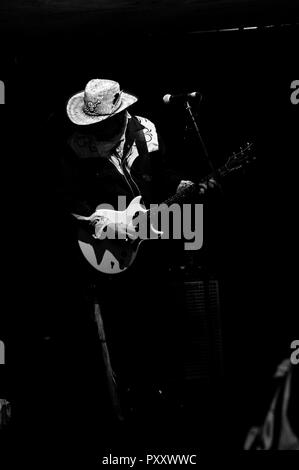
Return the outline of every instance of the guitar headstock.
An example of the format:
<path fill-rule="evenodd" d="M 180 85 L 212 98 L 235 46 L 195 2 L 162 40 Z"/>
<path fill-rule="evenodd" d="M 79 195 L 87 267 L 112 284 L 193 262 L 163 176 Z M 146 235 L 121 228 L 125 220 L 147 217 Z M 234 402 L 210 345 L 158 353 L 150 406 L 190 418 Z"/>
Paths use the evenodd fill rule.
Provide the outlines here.
<path fill-rule="evenodd" d="M 256 157 L 253 152 L 253 145 L 252 141 L 247 143 L 242 147 L 241 147 L 239 151 L 234 153 L 229 157 L 227 161 L 223 167 L 227 173 L 242 168 L 256 159 Z"/>

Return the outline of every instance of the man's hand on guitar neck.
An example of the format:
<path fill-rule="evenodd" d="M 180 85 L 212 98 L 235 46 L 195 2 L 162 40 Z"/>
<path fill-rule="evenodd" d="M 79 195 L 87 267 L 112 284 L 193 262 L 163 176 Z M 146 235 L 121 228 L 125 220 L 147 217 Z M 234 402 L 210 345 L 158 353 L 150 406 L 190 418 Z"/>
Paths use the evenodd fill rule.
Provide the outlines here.
<path fill-rule="evenodd" d="M 214 178 L 208 178 L 210 179 L 206 182 L 202 182 L 198 184 L 199 192 L 199 194 L 203 194 L 202 195 L 209 189 L 213 189 L 217 187 L 217 184 Z M 189 186 L 194 185 L 194 184 L 192 181 L 188 180 L 181 180 L 181 181 L 177 189 L 177 193 L 178 192 L 185 189 Z"/>

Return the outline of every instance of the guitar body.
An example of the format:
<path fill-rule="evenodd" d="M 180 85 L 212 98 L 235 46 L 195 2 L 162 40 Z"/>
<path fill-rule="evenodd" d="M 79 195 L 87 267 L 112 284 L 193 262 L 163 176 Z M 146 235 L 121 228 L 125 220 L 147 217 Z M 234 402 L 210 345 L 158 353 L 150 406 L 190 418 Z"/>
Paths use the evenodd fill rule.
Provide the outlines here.
<path fill-rule="evenodd" d="M 87 230 L 82 227 L 78 228 L 78 242 L 83 255 L 93 268 L 105 274 L 118 274 L 127 270 L 135 260 L 141 242 L 145 239 L 149 239 L 160 238 L 164 233 L 157 230 L 149 223 L 149 234 L 147 229 L 144 237 L 131 240 L 127 240 L 119 238 L 113 239 L 107 237 L 101 238 L 96 238 Z M 133 226 L 138 224 L 138 215 L 144 213 L 148 212 L 145 217 L 149 216 L 149 211 L 141 203 L 142 196 L 136 196 L 130 203 L 126 210 L 122 211 L 116 211 L 109 209 L 100 208 L 96 211 L 98 216 L 102 216 L 108 219 L 106 225 L 113 223 L 117 224 L 122 223 L 128 226 Z M 238 153 L 232 154 L 223 166 L 218 169 L 217 173 L 218 177 L 223 177 L 231 172 L 242 168 L 252 160 L 255 160 L 255 156 L 250 155 L 253 143 L 247 143 L 246 147 L 240 149 Z M 164 201 L 164 205 L 169 206 L 174 203 L 178 202 L 182 202 L 183 198 L 189 194 L 189 191 L 193 191 L 197 190 L 197 184 L 193 183 L 191 185 Z M 73 214 L 78 220 L 91 220 L 91 217 L 87 217 Z M 205 184 L 210 178 L 214 178 L 214 172 L 202 180 Z"/>
<path fill-rule="evenodd" d="M 81 250 L 84 256 L 91 265 L 97 270 L 106 274 L 118 274 L 126 270 L 134 262 L 142 239 L 131 240 L 119 239 L 108 239 L 110 238 L 98 239 L 94 238 L 88 231 L 80 227 L 78 233 L 78 242 Z M 134 217 L 140 212 L 144 213 L 148 211 L 141 204 L 141 196 L 136 196 L 130 203 L 125 211 L 116 211 L 109 209 L 102 209 L 97 213 L 109 219 L 109 223 L 123 223 L 127 225 L 133 224 Z M 157 232 L 151 225 L 151 229 L 156 236 L 162 232 Z"/>

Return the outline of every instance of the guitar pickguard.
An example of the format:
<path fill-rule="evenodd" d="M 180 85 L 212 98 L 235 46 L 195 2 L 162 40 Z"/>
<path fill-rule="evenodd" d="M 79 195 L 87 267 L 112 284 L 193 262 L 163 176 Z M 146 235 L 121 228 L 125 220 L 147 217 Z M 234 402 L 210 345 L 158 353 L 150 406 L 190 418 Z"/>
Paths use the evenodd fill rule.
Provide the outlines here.
<path fill-rule="evenodd" d="M 110 238 L 98 239 L 94 238 L 88 231 L 80 227 L 78 235 L 78 243 L 83 254 L 89 263 L 97 270 L 106 274 L 117 274 L 126 270 L 133 262 L 136 256 L 141 240 L 129 241 L 121 239 L 108 239 Z M 109 209 L 104 209 L 99 211 L 99 215 L 109 219 L 110 223 L 123 223 L 127 225 L 134 225 L 134 216 L 139 213 L 145 213 L 146 209 L 140 204 L 141 196 L 136 196 L 131 202 L 125 211 L 116 211 Z"/>

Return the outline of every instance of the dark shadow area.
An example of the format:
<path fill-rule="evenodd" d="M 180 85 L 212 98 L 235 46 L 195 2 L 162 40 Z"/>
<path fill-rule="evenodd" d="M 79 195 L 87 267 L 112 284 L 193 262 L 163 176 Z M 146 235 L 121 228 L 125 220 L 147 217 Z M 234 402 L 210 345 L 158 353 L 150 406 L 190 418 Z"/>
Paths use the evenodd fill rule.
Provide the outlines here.
<path fill-rule="evenodd" d="M 6 104 L 1 123 L 5 144 L 2 160 L 3 220 L 2 268 L 5 279 L 5 308 L 1 339 L 7 343 L 7 364 L 1 378 L 1 395 L 7 395 L 13 405 L 13 419 L 7 434 L 16 434 L 19 445 L 31 457 L 30 442 L 51 459 L 61 449 L 67 460 L 95 460 L 105 448 L 120 454 L 122 449 L 167 449 L 197 448 L 241 451 L 248 428 L 263 418 L 272 393 L 271 378 L 279 361 L 290 355 L 290 343 L 298 336 L 297 293 L 297 175 L 295 165 L 298 154 L 298 106 L 291 104 L 291 82 L 298 78 L 296 54 L 298 27 L 219 33 L 191 34 L 126 32 L 125 38 L 114 29 L 108 37 L 88 27 L 80 31 L 69 29 L 48 36 L 34 33 L 12 37 L 6 47 L 1 78 L 6 82 Z M 85 265 L 60 206 L 57 188 L 62 145 L 71 130 L 64 110 L 69 96 L 82 89 L 90 78 L 109 78 L 119 81 L 123 89 L 140 97 L 131 111 L 154 121 L 167 148 L 168 163 L 189 180 L 207 172 L 202 153 L 190 129 L 186 129 L 186 113 L 181 105 L 165 105 L 161 98 L 167 93 L 179 93 L 200 90 L 203 95 L 202 103 L 195 105 L 202 134 L 214 164 L 219 167 L 246 142 L 253 141 L 256 160 L 242 171 L 232 173 L 223 182 L 223 193 L 216 192 L 204 208 L 204 247 L 194 257 L 198 280 L 205 276 L 219 280 L 219 290 L 224 369 L 223 376 L 211 377 L 209 381 L 185 380 L 174 368 L 164 381 L 162 397 L 149 387 L 131 398 L 138 409 L 128 423 L 114 423 L 103 383 L 103 369 L 92 314 L 86 306 L 85 282 L 94 275 Z M 155 270 L 155 257 L 163 258 L 176 274 L 183 255 L 176 245 L 165 249 L 156 247 L 142 250 L 139 263 L 149 267 L 149 274 L 169 295 L 159 309 L 166 314 L 153 318 L 157 328 L 177 335 L 184 318 L 184 308 L 170 287 L 172 279 L 160 279 Z M 173 347 L 179 371 L 181 347 L 178 341 Z M 145 318 L 150 314 L 150 306 L 144 306 Z M 143 292 L 138 291 L 138 301 L 144 302 Z M 169 371 L 174 365 L 169 357 Z M 129 303 L 132 291 L 124 301 Z"/>

